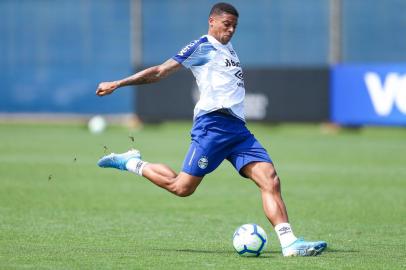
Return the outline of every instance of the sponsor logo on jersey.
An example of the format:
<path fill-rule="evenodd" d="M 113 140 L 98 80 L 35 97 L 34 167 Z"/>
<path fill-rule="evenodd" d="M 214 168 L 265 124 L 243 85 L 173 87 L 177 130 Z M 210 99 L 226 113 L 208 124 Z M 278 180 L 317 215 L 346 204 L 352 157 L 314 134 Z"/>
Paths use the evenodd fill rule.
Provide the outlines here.
<path fill-rule="evenodd" d="M 231 55 L 233 56 L 237 56 L 236 55 L 235 51 L 234 51 L 230 49 L 231 50 L 229 50 Z"/>
<path fill-rule="evenodd" d="M 225 59 L 225 63 L 226 67 L 230 67 L 232 66 L 236 67 L 240 67 L 240 62 L 237 62 L 230 59 Z"/>
<path fill-rule="evenodd" d="M 203 156 L 199 159 L 198 164 L 199 168 L 203 169 L 207 168 L 208 164 L 208 158 L 205 156 Z"/>

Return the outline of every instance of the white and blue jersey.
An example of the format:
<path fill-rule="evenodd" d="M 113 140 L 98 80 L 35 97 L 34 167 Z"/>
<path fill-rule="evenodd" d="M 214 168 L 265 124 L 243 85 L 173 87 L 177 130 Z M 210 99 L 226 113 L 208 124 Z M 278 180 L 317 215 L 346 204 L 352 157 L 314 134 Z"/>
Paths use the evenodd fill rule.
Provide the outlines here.
<path fill-rule="evenodd" d="M 244 103 L 245 92 L 242 69 L 241 68 L 239 59 L 230 42 L 224 45 L 209 35 L 204 35 L 199 39 L 192 42 L 183 48 L 173 59 L 185 67 L 190 69 L 194 75 L 200 92 L 200 97 L 195 107 L 194 114 L 195 119 L 200 116 L 219 109 L 227 109 L 231 110 L 232 114 L 244 121 Z"/>
<path fill-rule="evenodd" d="M 195 107 L 194 114 L 194 124 L 191 132 L 192 142 L 184 160 L 182 171 L 194 176 L 203 176 L 213 171 L 226 159 L 231 163 L 241 175 L 246 177 L 242 169 L 251 162 L 272 162 L 267 152 L 245 125 L 243 104 L 245 95 L 245 91 L 242 71 L 238 57 L 230 43 L 224 45 L 208 34 L 192 42 L 172 58 L 193 72 L 200 92 L 200 98 Z"/>

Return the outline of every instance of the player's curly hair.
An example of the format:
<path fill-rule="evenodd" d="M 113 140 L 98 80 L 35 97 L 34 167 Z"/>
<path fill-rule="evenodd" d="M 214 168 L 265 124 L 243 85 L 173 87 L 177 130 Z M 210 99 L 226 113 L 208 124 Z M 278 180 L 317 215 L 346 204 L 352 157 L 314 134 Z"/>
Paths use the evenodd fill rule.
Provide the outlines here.
<path fill-rule="evenodd" d="M 220 3 L 215 4 L 212 8 L 209 15 L 214 15 L 212 14 L 220 15 L 224 13 L 230 14 L 236 16 L 238 19 L 239 15 L 239 14 L 236 8 L 230 4 L 224 2 L 220 2 Z"/>

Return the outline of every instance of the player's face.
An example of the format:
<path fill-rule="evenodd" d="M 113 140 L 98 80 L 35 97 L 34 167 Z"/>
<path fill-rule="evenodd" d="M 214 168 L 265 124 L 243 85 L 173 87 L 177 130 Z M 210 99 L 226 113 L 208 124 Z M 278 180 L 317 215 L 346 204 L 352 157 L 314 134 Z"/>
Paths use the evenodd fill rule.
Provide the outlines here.
<path fill-rule="evenodd" d="M 238 18 L 232 14 L 222 13 L 221 15 L 213 14 L 209 19 L 209 34 L 211 35 L 223 44 L 227 44 L 231 39 L 236 29 L 238 21 Z"/>

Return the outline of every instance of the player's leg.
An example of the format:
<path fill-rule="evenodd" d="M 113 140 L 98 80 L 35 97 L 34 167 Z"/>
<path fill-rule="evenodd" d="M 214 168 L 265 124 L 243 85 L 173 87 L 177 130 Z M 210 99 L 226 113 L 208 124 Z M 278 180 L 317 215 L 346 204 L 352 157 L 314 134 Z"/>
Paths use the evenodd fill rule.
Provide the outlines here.
<path fill-rule="evenodd" d="M 200 183 L 203 177 L 199 177 L 188 174 L 184 172 L 177 174 L 171 169 L 167 166 L 163 164 L 157 164 L 149 163 L 143 168 L 142 175 L 156 185 L 167 190 L 172 193 L 178 196 L 183 197 L 189 196 L 194 193 L 194 192 Z"/>
<path fill-rule="evenodd" d="M 311 242 L 296 238 L 293 233 L 290 225 L 288 222 L 288 217 L 285 205 L 282 199 L 280 184 L 280 180 L 272 163 L 266 162 L 252 162 L 243 167 L 241 171 L 244 174 L 254 181 L 261 191 L 264 210 L 271 223 L 275 226 L 275 230 L 278 235 L 282 248 L 283 256 L 314 256 L 320 254 L 327 246 L 327 242 L 321 241 Z"/>
<path fill-rule="evenodd" d="M 260 190 L 263 204 L 263 208 L 266 215 L 268 219 L 273 226 L 283 223 L 288 223 L 288 216 L 285 205 L 282 198 L 281 191 L 280 180 L 272 163 L 268 162 L 252 162 L 243 167 L 241 171 L 245 175 L 249 178 L 253 180 Z"/>
<path fill-rule="evenodd" d="M 219 116 L 215 116 L 207 114 L 196 119 L 191 133 L 192 137 L 192 141 L 183 163 L 182 172 L 178 174 L 167 166 L 162 164 L 155 164 L 146 162 L 141 159 L 140 152 L 134 149 L 122 154 L 111 154 L 106 156 L 99 160 L 98 165 L 104 167 L 116 168 L 122 170 L 127 170 L 148 179 L 153 183 L 179 196 L 189 196 L 194 192 L 204 176 L 217 168 L 227 155 L 227 151 L 224 151 L 225 147 L 224 140 L 220 140 L 222 133 L 217 131 L 219 129 L 209 130 L 206 127 L 207 122 L 212 125 L 220 123 Z"/>
<path fill-rule="evenodd" d="M 297 239 L 293 232 L 288 219 L 288 216 L 285 204 L 282 198 L 280 180 L 272 163 L 270 162 L 258 161 L 254 161 L 245 165 L 240 171 L 242 175 L 251 179 L 260 189 L 263 207 L 266 216 L 270 222 L 274 227 L 280 241 L 282 247 L 287 246 L 296 241 Z M 248 161 L 251 158 L 247 158 Z"/>
<path fill-rule="evenodd" d="M 260 189 L 264 211 L 271 224 L 273 225 L 280 241 L 284 256 L 309 256 L 316 255 L 322 252 L 327 245 L 325 242 L 308 242 L 301 239 L 297 239 L 293 232 L 289 222 L 286 207 L 282 198 L 280 180 L 269 156 L 267 152 L 251 133 L 245 137 L 234 148 L 232 152 L 227 158 L 234 166 L 238 170 L 242 176 L 251 178 Z"/>
<path fill-rule="evenodd" d="M 268 219 L 273 226 L 288 223 L 288 215 L 281 193 L 280 181 L 272 162 L 267 152 L 250 132 L 245 138 L 235 146 L 231 154 L 227 158 L 243 177 L 249 178 L 254 181 L 260 190 L 265 214 Z M 291 240 L 295 240 L 294 235 Z"/>
<path fill-rule="evenodd" d="M 183 197 L 191 195 L 200 183 L 203 177 L 194 176 L 183 172 L 178 174 L 166 165 L 160 164 L 148 163 L 142 160 L 139 151 L 133 149 L 121 154 L 112 154 L 102 157 L 98 162 L 98 166 L 105 168 L 114 168 L 122 170 L 126 170 L 146 178 L 156 185 L 167 190 L 175 195 Z"/>
<path fill-rule="evenodd" d="M 206 123 L 213 123 L 214 121 L 211 115 L 204 115 L 195 120 L 191 133 L 192 141 L 183 163 L 182 171 L 178 174 L 167 166 L 162 164 L 155 164 L 149 163 L 145 165 L 139 165 L 138 167 L 142 166 L 142 171 L 137 172 L 155 184 L 177 195 L 182 197 L 191 195 L 196 189 L 205 175 L 215 170 L 224 159 L 226 154 L 221 151 L 223 149 L 224 143 L 217 141 L 218 135 L 216 132 L 211 131 L 206 128 Z M 137 166 L 132 167 L 137 168 Z"/>
<path fill-rule="evenodd" d="M 218 146 L 216 140 L 211 140 L 210 131 L 207 136 L 206 136 L 192 142 L 186 155 L 183 164 L 182 171 L 178 174 L 167 166 L 162 164 L 153 164 L 149 163 L 144 166 L 142 171 L 140 174 L 155 184 L 177 195 L 182 197 L 191 195 L 196 189 L 205 175 L 216 169 L 224 159 L 226 154 L 221 151 L 222 147 Z M 205 144 L 205 148 L 201 146 Z"/>

